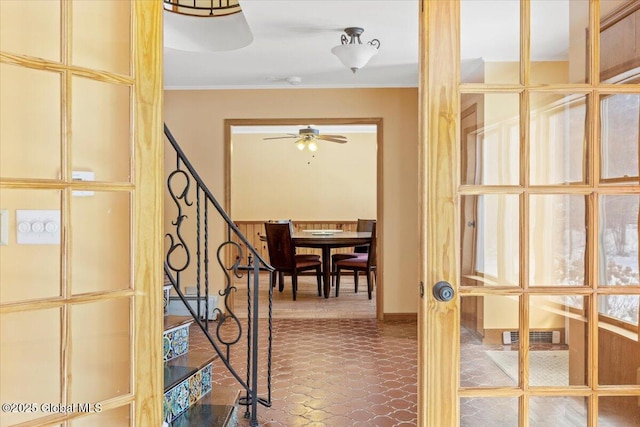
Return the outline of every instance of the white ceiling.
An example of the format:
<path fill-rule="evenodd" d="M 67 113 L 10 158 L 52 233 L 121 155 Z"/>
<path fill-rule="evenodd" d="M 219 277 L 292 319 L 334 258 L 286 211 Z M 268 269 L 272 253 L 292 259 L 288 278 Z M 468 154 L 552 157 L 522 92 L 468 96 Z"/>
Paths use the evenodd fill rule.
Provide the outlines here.
<path fill-rule="evenodd" d="M 364 87 L 416 87 L 418 83 L 418 0 L 239 0 L 254 40 L 247 46 L 236 50 L 198 53 L 182 51 L 165 47 L 164 79 L 166 89 L 218 89 Z M 463 59 L 483 58 L 487 60 L 519 60 L 519 10 L 517 2 L 500 0 L 463 0 L 461 10 L 461 50 Z M 532 60 L 567 60 L 569 41 L 569 0 L 538 0 L 532 7 Z M 365 28 L 361 40 L 366 42 L 374 38 L 380 41 L 379 53 L 363 68 L 353 74 L 331 52 L 331 48 L 339 44 L 344 28 L 353 26 Z M 286 79 L 294 77 L 301 82 L 296 85 L 287 84 Z"/>
<path fill-rule="evenodd" d="M 416 87 L 418 79 L 418 0 L 239 0 L 253 36 L 253 43 L 238 50 L 209 53 L 194 53 L 165 48 L 164 76 L 166 89 L 249 88 L 278 88 L 367 87 Z M 339 44 L 344 28 L 353 26 L 365 28 L 361 38 L 364 43 L 376 37 L 381 44 L 378 54 L 363 68 L 353 75 L 331 52 L 331 48 Z M 293 76 L 300 77 L 301 83 L 294 87 L 284 80 Z"/>
<path fill-rule="evenodd" d="M 240 126 L 234 125 L 231 130 L 232 134 L 283 134 L 292 133 L 297 134 L 299 129 L 305 128 L 308 126 L 300 125 L 256 125 Z M 377 127 L 374 125 L 321 125 L 309 124 L 312 128 L 316 129 L 322 134 L 334 134 L 365 133 L 369 134 L 377 132 Z"/>

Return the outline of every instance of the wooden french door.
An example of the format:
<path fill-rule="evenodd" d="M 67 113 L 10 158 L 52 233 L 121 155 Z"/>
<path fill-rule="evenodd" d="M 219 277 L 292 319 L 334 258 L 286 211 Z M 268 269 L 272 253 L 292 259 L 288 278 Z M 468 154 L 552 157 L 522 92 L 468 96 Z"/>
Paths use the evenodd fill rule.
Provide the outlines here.
<path fill-rule="evenodd" d="M 640 426 L 639 254 L 640 146 L 640 1 L 567 0 L 441 1 L 421 1 L 421 146 L 422 241 L 421 302 L 419 316 L 419 426 Z M 437 299 L 433 292 L 438 282 L 443 290 Z M 452 299 L 446 291 L 446 282 L 451 286 Z"/>
<path fill-rule="evenodd" d="M 0 207 L 0 376 L 1 426 L 160 426 L 162 422 L 162 210 L 163 143 L 162 126 L 162 2 L 148 0 L 49 0 L 43 1 L 1 0 L 0 5 Z"/>

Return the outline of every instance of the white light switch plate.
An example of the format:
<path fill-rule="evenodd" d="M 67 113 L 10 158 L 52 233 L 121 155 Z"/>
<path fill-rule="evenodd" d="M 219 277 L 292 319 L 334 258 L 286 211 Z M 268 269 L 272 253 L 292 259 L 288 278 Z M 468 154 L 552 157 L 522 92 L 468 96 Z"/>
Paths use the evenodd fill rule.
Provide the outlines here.
<path fill-rule="evenodd" d="M 72 171 L 72 179 L 78 181 L 95 181 L 95 173 L 91 171 Z M 94 195 L 93 191 L 76 190 L 71 193 L 75 197 L 89 197 Z"/>
<path fill-rule="evenodd" d="M 0 210 L 0 245 L 8 245 L 8 210 Z"/>
<path fill-rule="evenodd" d="M 60 244 L 60 210 L 16 210 L 16 239 L 18 244 Z"/>

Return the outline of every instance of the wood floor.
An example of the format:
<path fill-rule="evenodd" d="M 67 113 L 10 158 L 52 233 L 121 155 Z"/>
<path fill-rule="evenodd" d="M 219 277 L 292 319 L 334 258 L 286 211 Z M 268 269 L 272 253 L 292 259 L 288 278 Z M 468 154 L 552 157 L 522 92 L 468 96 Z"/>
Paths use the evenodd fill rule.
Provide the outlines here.
<path fill-rule="evenodd" d="M 376 317 L 376 307 L 375 290 L 370 301 L 366 290 L 366 277 L 360 276 L 359 282 L 359 292 L 355 294 L 353 276 L 341 276 L 340 294 L 338 298 L 335 297 L 335 287 L 331 288 L 330 298 L 318 297 L 317 292 L 316 278 L 311 276 L 300 276 L 298 283 L 297 300 L 293 302 L 292 295 L 291 277 L 285 276 L 285 287 L 282 293 L 278 291 L 277 287 L 273 289 L 273 319 L 331 318 L 372 319 Z M 246 316 L 247 282 L 246 278 L 236 280 L 236 314 L 241 317 Z M 261 312 L 259 313 L 260 317 L 267 317 L 268 313 L 262 307 L 267 307 L 266 303 L 269 297 L 268 276 L 264 273 L 260 279 L 260 289 L 259 293 Z"/>

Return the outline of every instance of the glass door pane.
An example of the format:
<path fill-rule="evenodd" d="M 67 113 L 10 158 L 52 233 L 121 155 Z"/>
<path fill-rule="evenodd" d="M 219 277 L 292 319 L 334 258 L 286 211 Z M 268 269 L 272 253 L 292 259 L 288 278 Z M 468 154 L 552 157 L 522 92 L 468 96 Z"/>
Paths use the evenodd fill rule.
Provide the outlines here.
<path fill-rule="evenodd" d="M 519 95 L 515 93 L 500 94 L 463 94 L 461 98 L 464 117 L 461 123 L 461 153 L 462 157 L 461 184 L 474 185 L 518 185 L 520 180 L 519 171 L 519 159 L 520 155 L 519 138 L 520 123 L 519 118 Z"/>
<path fill-rule="evenodd" d="M 518 1 L 484 0 L 461 1 L 460 13 L 461 27 L 460 53 L 461 57 L 460 71 L 462 83 L 518 83 L 519 79 L 520 49 L 520 7 Z"/>
<path fill-rule="evenodd" d="M 598 427 L 631 427 L 640 425 L 640 411 L 638 411 L 638 396 L 614 396 L 612 397 L 600 397 L 599 400 Z"/>
<path fill-rule="evenodd" d="M 587 354 L 589 330 L 589 324 L 587 316 L 588 298 L 575 295 L 562 295 L 549 294 L 531 296 L 529 303 L 529 320 L 528 383 L 530 387 L 557 387 L 584 386 L 588 385 L 588 366 Z"/>
<path fill-rule="evenodd" d="M 508 194 L 488 194 L 479 196 L 471 195 L 461 197 L 461 204 L 464 208 L 461 219 L 461 252 L 463 257 L 462 264 L 462 284 L 466 286 L 519 286 L 519 199 L 518 195 Z"/>
<path fill-rule="evenodd" d="M 600 100 L 601 132 L 600 140 L 601 148 L 601 183 L 615 183 L 638 184 L 639 170 L 639 160 L 640 98 L 639 94 L 620 94 L 602 95 Z"/>
<path fill-rule="evenodd" d="M 531 54 L 531 83 L 585 83 L 587 79 L 587 72 L 588 68 L 586 43 L 589 25 L 589 0 L 532 0 L 530 9 L 531 19 L 531 40 L 530 44 Z"/>
<path fill-rule="evenodd" d="M 637 36 L 640 25 L 640 11 L 637 6 L 637 2 L 631 1 L 609 0 L 600 0 L 600 6 L 601 18 L 600 25 L 600 80 L 609 83 L 633 83 L 638 73 L 637 69 L 640 65 L 640 50 Z"/>
<path fill-rule="evenodd" d="M 574 184 L 572 185 L 586 184 L 587 180 L 586 158 L 587 154 L 588 136 L 586 118 L 587 97 L 583 95 L 570 95 L 554 93 L 531 93 L 530 133 L 530 184 L 535 185 Z"/>
<path fill-rule="evenodd" d="M 587 245 L 586 207 L 586 198 L 582 195 L 535 194 L 530 196 L 529 203 L 529 216 L 530 220 L 529 233 L 530 237 L 529 258 L 530 286 L 583 286 L 587 285 L 585 272 L 586 266 L 585 258 Z"/>
<path fill-rule="evenodd" d="M 131 13 L 132 9 L 130 3 L 119 0 L 102 0 L 98 2 L 75 0 L 73 4 L 73 49 L 72 56 L 74 65 L 112 72 L 129 76 L 131 72 Z"/>
<path fill-rule="evenodd" d="M 461 309 L 462 313 L 460 337 L 461 359 L 461 373 L 460 386 L 465 387 L 517 387 L 519 380 L 519 347 L 518 343 L 519 305 L 519 298 L 515 297 L 489 295 L 480 297 L 465 296 L 461 298 Z"/>
<path fill-rule="evenodd" d="M 61 61 L 61 39 L 60 35 L 61 29 L 61 2 L 57 0 L 1 0 L 0 5 L 0 51 L 27 55 L 38 58 L 42 58 L 57 62 Z M 16 19 L 16 17 L 28 17 L 28 25 L 24 25 L 24 19 Z"/>
<path fill-rule="evenodd" d="M 60 73 L 27 68 L 1 62 L 0 67 L 0 137 L 0 173 L 3 177 L 24 178 L 59 179 L 61 175 L 61 129 L 62 109 L 60 105 L 62 84 L 62 77 Z"/>

